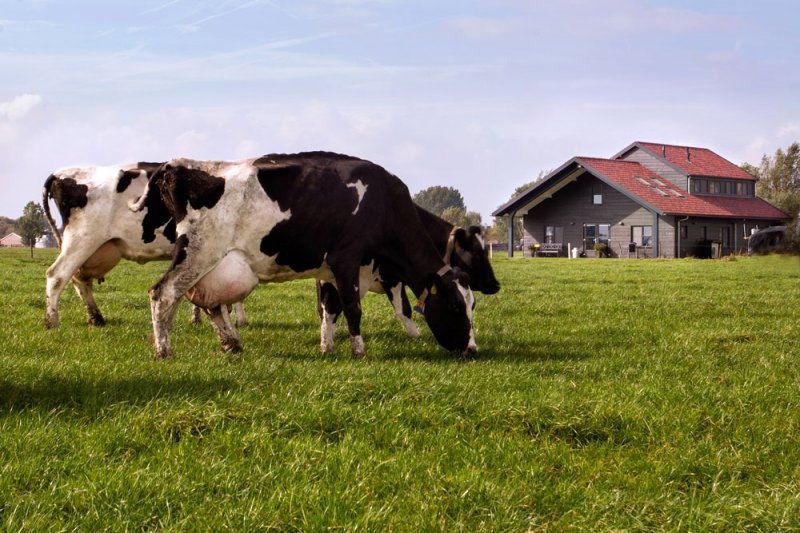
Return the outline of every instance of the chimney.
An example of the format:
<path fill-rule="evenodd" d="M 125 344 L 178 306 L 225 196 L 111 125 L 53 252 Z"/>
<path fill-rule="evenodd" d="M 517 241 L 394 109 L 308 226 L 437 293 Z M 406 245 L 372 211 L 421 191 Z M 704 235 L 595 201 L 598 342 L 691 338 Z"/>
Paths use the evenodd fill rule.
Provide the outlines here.
<path fill-rule="evenodd" d="M 691 155 L 690 148 L 688 147 L 686 147 L 686 156 L 688 161 L 691 161 Z"/>
<path fill-rule="evenodd" d="M 662 157 L 665 158 L 666 158 L 666 146 L 664 145 L 662 145 Z"/>

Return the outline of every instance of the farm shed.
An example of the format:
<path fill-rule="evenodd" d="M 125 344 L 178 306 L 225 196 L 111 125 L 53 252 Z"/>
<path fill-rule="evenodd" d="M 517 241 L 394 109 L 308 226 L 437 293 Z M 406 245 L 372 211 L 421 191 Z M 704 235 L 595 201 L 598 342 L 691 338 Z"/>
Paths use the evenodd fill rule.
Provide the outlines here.
<path fill-rule="evenodd" d="M 21 236 L 17 234 L 12 232 L 3 237 L 0 241 L 0 246 L 5 247 L 22 247 L 23 245 Z"/>
<path fill-rule="evenodd" d="M 523 217 L 524 249 L 537 249 L 567 256 L 569 244 L 589 257 L 604 253 L 614 257 L 711 257 L 746 251 L 748 236 L 757 228 L 780 224 L 791 217 L 755 195 L 756 178 L 707 148 L 635 142 L 611 158 L 574 157 L 527 190 L 495 211 L 494 216 Z M 508 224 L 509 231 L 514 232 L 514 224 Z"/>

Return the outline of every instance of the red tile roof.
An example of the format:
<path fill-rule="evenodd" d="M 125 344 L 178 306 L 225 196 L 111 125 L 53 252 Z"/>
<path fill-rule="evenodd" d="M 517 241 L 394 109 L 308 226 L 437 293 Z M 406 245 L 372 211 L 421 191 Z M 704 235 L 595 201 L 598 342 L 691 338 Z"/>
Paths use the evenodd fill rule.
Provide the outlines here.
<path fill-rule="evenodd" d="M 667 161 L 678 167 L 691 176 L 700 176 L 717 177 L 731 179 L 740 179 L 755 180 L 756 178 L 721 156 L 706 148 L 692 147 L 645 142 L 638 142 L 637 144 L 652 152 L 659 157 L 665 157 Z"/>
<path fill-rule="evenodd" d="M 591 172 L 599 174 L 619 185 L 625 190 L 651 206 L 667 214 L 718 217 L 761 219 L 778 220 L 790 217 L 764 200 L 757 197 L 740 197 L 691 195 L 673 185 L 637 162 L 587 157 L 579 157 L 575 159 Z M 663 184 L 658 186 L 657 180 Z"/>

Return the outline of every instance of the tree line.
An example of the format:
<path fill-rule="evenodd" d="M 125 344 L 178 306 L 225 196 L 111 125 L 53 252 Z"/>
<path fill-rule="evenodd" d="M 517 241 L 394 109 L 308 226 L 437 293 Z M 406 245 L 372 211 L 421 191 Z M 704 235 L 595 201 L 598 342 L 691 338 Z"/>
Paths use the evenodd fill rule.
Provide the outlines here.
<path fill-rule="evenodd" d="M 30 248 L 30 254 L 33 258 L 33 250 L 37 240 L 45 234 L 50 233 L 50 229 L 47 222 L 41 205 L 30 200 L 25 206 L 21 217 L 17 219 L 9 218 L 11 217 L 0 216 L 0 236 L 4 236 L 10 233 L 16 233 L 21 237 L 22 243 Z"/>

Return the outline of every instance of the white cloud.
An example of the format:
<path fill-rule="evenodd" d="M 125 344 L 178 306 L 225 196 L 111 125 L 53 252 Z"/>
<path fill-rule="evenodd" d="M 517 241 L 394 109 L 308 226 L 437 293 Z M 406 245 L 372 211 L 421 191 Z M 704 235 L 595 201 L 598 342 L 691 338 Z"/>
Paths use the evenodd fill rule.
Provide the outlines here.
<path fill-rule="evenodd" d="M 12 99 L 6 102 L 0 102 L 0 119 L 17 120 L 24 118 L 27 114 L 41 103 L 42 99 L 40 95 L 36 94 L 23 94 Z"/>
<path fill-rule="evenodd" d="M 800 134 L 800 125 L 796 124 L 788 124 L 779 128 L 777 135 L 779 137 L 783 137 Z"/>

